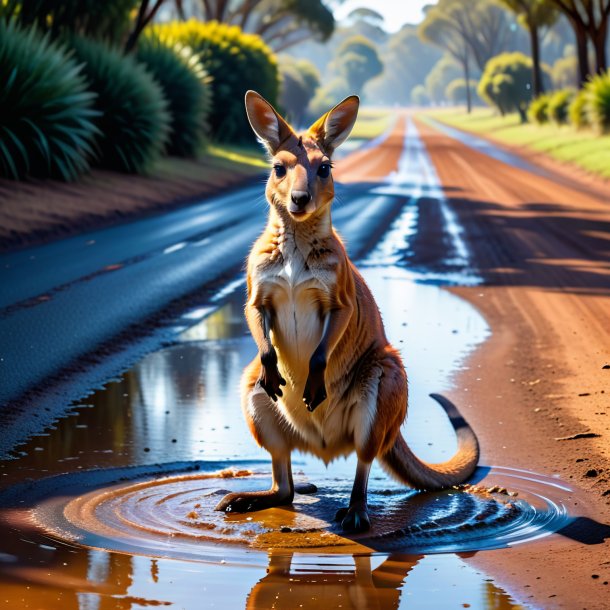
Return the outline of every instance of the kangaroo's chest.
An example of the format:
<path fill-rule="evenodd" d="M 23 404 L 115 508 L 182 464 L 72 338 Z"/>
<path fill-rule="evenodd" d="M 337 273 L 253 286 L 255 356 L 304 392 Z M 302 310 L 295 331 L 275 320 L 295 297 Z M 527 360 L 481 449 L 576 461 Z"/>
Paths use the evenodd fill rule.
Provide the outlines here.
<path fill-rule="evenodd" d="M 310 264 L 298 248 L 288 245 L 277 259 L 258 274 L 257 287 L 263 302 L 267 303 L 273 312 L 271 334 L 272 341 L 278 352 L 281 368 L 290 369 L 291 377 L 299 377 L 301 371 L 306 375 L 311 355 L 321 339 L 326 309 L 332 287 L 328 284 L 315 266 Z"/>

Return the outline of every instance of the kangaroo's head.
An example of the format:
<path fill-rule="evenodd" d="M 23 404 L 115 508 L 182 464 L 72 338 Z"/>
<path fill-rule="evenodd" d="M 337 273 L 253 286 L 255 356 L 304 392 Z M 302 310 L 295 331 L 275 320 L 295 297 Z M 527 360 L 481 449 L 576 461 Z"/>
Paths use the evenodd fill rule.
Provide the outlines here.
<path fill-rule="evenodd" d="M 331 158 L 334 151 L 349 135 L 356 120 L 359 104 L 358 96 L 351 96 L 342 101 L 321 117 L 305 132 L 297 134 L 266 100 L 255 91 L 247 91 L 245 100 L 248 119 L 254 131 L 271 156 L 272 169 L 267 183 L 266 192 L 268 201 L 281 212 L 287 211 L 291 218 L 298 222 L 315 215 L 324 213 L 334 198 L 334 188 Z"/>

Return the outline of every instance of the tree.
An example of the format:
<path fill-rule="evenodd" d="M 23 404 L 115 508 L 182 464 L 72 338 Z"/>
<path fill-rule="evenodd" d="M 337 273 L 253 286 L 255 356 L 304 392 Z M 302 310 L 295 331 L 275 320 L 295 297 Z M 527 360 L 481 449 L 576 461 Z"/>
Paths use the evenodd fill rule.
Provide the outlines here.
<path fill-rule="evenodd" d="M 405 105 L 411 103 L 411 93 L 414 87 L 423 83 L 427 76 L 441 57 L 441 51 L 435 46 L 424 43 L 417 34 L 416 26 L 407 24 L 397 32 L 391 35 L 382 54 L 382 61 L 385 67 L 382 74 L 368 82 L 365 87 L 365 93 L 366 99 L 375 103 L 398 104 Z"/>
<path fill-rule="evenodd" d="M 527 107 L 532 98 L 532 89 L 531 85 L 532 73 L 532 59 L 521 53 L 503 53 L 489 60 L 478 85 L 478 95 L 491 105 L 495 105 L 502 115 L 515 111 L 519 113 L 522 123 L 527 121 L 526 113 Z"/>
<path fill-rule="evenodd" d="M 305 59 L 296 60 L 289 56 L 282 56 L 278 64 L 280 69 L 281 81 L 279 100 L 280 107 L 286 114 L 286 118 L 298 126 L 303 121 L 308 104 L 313 98 L 320 85 L 320 76 L 318 71 L 312 63 Z"/>
<path fill-rule="evenodd" d="M 519 23 L 526 28 L 529 34 L 530 38 L 531 55 L 533 64 L 533 88 L 535 97 L 539 95 L 544 91 L 542 76 L 540 53 L 540 28 L 551 25 L 556 21 L 558 14 L 556 7 L 548 2 L 548 0 L 501 0 L 502 3 L 519 16 Z"/>
<path fill-rule="evenodd" d="M 608 22 L 610 15 L 610 0 L 547 0 L 567 17 L 574 31 L 577 47 L 577 53 L 579 65 L 579 76 L 581 87 L 586 82 L 590 72 L 588 58 L 588 40 L 591 40 L 595 54 L 596 72 L 603 75 L 608 69 L 606 50 L 606 43 L 608 32 Z"/>
<path fill-rule="evenodd" d="M 336 62 L 337 71 L 344 76 L 351 92 L 359 94 L 367 81 L 381 73 L 383 69 L 383 65 L 380 60 L 375 47 L 369 40 L 362 36 L 353 36 L 342 43 L 338 50 Z"/>
<path fill-rule="evenodd" d="M 460 76 L 461 68 L 450 55 L 444 55 L 435 65 L 426 77 L 424 83 L 429 97 L 434 103 L 439 103 L 446 99 L 445 93 L 448 84 L 452 81 Z"/>
<path fill-rule="evenodd" d="M 240 26 L 244 31 L 259 34 L 277 53 L 312 37 L 324 41 L 328 40 L 335 28 L 335 21 L 332 13 L 321 0 L 240 0 L 234 3 L 227 0 L 201 0 L 203 7 L 203 18 Z"/>

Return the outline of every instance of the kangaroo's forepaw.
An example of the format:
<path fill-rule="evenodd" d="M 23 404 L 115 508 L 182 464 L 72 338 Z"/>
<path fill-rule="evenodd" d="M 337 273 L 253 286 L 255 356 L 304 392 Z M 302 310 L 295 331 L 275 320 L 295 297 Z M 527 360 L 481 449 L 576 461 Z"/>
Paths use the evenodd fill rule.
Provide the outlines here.
<path fill-rule="evenodd" d="M 231 493 L 225 496 L 218 504 L 215 508 L 216 511 L 220 511 L 228 513 L 243 513 L 257 511 L 276 506 L 288 505 L 292 503 L 292 498 L 281 495 L 274 491 Z"/>
<path fill-rule="evenodd" d="M 341 526 L 344 532 L 349 533 L 361 533 L 369 530 L 371 525 L 367 509 L 360 506 L 352 506 L 348 509 L 341 509 L 336 516 L 337 520 L 341 519 Z"/>

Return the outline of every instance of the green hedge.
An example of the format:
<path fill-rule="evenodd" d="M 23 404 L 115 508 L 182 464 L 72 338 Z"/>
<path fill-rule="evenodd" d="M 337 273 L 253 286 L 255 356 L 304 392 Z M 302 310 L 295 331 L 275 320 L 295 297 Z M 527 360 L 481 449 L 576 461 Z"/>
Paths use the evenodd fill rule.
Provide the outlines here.
<path fill-rule="evenodd" d="M 162 87 L 163 93 L 169 104 L 170 124 L 171 130 L 167 153 L 183 157 L 194 157 L 200 151 L 205 139 L 208 128 L 208 116 L 211 109 L 212 95 L 210 81 L 198 58 L 189 47 L 164 40 L 153 34 L 147 34 L 139 40 L 136 56 L 137 60 L 144 65 Z"/>
<path fill-rule="evenodd" d="M 213 21 L 204 23 L 191 20 L 186 22 L 173 23 L 157 26 L 153 29 L 163 37 L 189 46 L 199 55 L 202 65 L 212 79 L 213 97 L 212 109 L 209 118 L 214 138 L 223 141 L 252 141 L 253 137 L 244 110 L 244 95 L 249 88 L 257 91 L 273 104 L 277 103 L 279 80 L 276 58 L 259 36 L 243 33 L 239 27 L 231 26 Z"/>
<path fill-rule="evenodd" d="M 570 105 L 575 95 L 574 89 L 562 89 L 551 94 L 548 104 L 548 116 L 551 121 L 557 125 L 563 125 L 568 123 L 568 113 Z"/>
<path fill-rule="evenodd" d="M 8 24 L 0 19 L 0 176 L 17 179 L 29 176 L 44 178 L 49 176 L 71 181 L 89 168 L 87 158 L 92 152 L 92 143 L 97 130 L 92 121 L 97 118 L 93 108 L 94 95 L 86 89 L 86 83 L 78 64 L 63 47 L 38 34 L 35 29 L 22 30 L 13 22 Z"/>
<path fill-rule="evenodd" d="M 587 110 L 587 95 L 585 90 L 579 90 L 574 97 L 569 106 L 568 111 L 569 122 L 576 128 L 581 129 L 590 125 Z"/>
<path fill-rule="evenodd" d="M 590 124 L 594 127 L 601 133 L 606 133 L 610 131 L 610 70 L 603 74 L 599 74 L 591 78 L 585 86 L 586 108 Z"/>
<path fill-rule="evenodd" d="M 109 42 L 120 43 L 126 35 L 131 25 L 132 12 L 139 6 L 141 0 L 4 0 L 2 13 L 14 16 L 23 27 L 36 27 L 41 31 L 49 31 L 52 36 L 71 34 L 77 34 L 105 40 Z"/>
<path fill-rule="evenodd" d="M 551 94 L 541 94 L 531 102 L 528 109 L 527 114 L 529 121 L 542 125 L 549 122 L 549 105 L 551 98 Z"/>
<path fill-rule="evenodd" d="M 133 56 L 125 56 L 119 51 L 99 42 L 79 37 L 72 37 L 70 41 L 78 61 L 83 63 L 83 70 L 90 89 L 96 93 L 95 107 L 101 115 L 94 122 L 101 133 L 97 141 L 97 154 L 96 164 L 104 168 L 131 173 L 146 173 L 164 151 L 168 139 L 170 119 L 161 87 L 146 70 Z"/>

